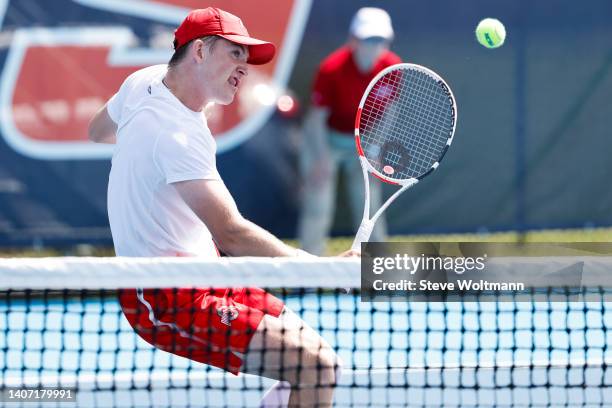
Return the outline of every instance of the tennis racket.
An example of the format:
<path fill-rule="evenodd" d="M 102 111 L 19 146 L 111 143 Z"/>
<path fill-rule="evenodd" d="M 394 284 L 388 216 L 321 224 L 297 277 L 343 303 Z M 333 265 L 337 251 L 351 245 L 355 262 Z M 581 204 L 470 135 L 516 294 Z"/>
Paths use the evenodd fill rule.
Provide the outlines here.
<path fill-rule="evenodd" d="M 382 71 L 371 81 L 362 98 L 357 112 L 355 124 L 355 139 L 364 178 L 365 190 L 365 202 L 362 222 L 352 245 L 352 250 L 361 250 L 361 242 L 367 242 L 377 220 L 385 210 L 398 196 L 435 170 L 445 155 L 452 142 L 456 126 L 457 112 L 455 100 L 450 88 L 442 78 L 430 69 L 414 64 L 398 64 L 389 67 Z M 386 183 L 399 186 L 398 190 L 370 217 L 370 204 L 369 173 Z"/>

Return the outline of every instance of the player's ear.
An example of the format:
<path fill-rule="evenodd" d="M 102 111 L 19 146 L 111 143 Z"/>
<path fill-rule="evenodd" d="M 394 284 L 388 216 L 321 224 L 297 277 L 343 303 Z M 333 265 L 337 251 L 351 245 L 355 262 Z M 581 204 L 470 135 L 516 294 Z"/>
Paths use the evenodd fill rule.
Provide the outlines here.
<path fill-rule="evenodd" d="M 206 57 L 206 48 L 204 43 L 201 39 L 197 39 L 193 41 L 192 50 L 194 58 L 199 62 L 203 61 Z"/>

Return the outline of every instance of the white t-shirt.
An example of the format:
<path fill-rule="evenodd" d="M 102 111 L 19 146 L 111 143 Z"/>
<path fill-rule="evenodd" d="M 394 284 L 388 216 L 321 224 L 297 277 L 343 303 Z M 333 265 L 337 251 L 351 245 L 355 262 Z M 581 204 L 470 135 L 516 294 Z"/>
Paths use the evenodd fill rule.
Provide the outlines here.
<path fill-rule="evenodd" d="M 137 71 L 127 78 L 117 93 L 108 101 L 107 108 L 110 118 L 118 124 L 117 141 L 113 155 L 108 190 L 108 212 L 115 249 L 117 256 L 218 256 L 209 230 L 178 194 L 172 183 L 197 179 L 221 180 L 215 162 L 216 145 L 203 113 L 191 111 L 170 92 L 162 82 L 167 70 L 167 65 L 157 65 Z"/>

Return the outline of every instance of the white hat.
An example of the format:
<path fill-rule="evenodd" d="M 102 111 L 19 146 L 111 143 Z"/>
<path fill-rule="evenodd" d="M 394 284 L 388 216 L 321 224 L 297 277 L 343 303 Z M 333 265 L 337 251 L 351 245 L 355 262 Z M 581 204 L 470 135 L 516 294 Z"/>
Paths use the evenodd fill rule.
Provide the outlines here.
<path fill-rule="evenodd" d="M 394 34 L 389 14 L 384 9 L 369 7 L 359 9 L 353 18 L 350 28 L 350 33 L 358 39 L 364 39 L 374 37 L 380 37 L 389 40 L 393 38 Z"/>

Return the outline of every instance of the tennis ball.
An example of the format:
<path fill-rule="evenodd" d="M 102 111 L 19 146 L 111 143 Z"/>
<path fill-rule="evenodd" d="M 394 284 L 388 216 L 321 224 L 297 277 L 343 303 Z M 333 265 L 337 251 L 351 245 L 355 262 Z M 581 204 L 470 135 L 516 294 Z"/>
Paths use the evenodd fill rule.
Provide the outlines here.
<path fill-rule="evenodd" d="M 479 43 L 488 48 L 497 48 L 503 45 L 506 35 L 506 31 L 504 25 L 499 20 L 491 18 L 484 18 L 478 25 L 476 29 L 476 36 Z"/>

